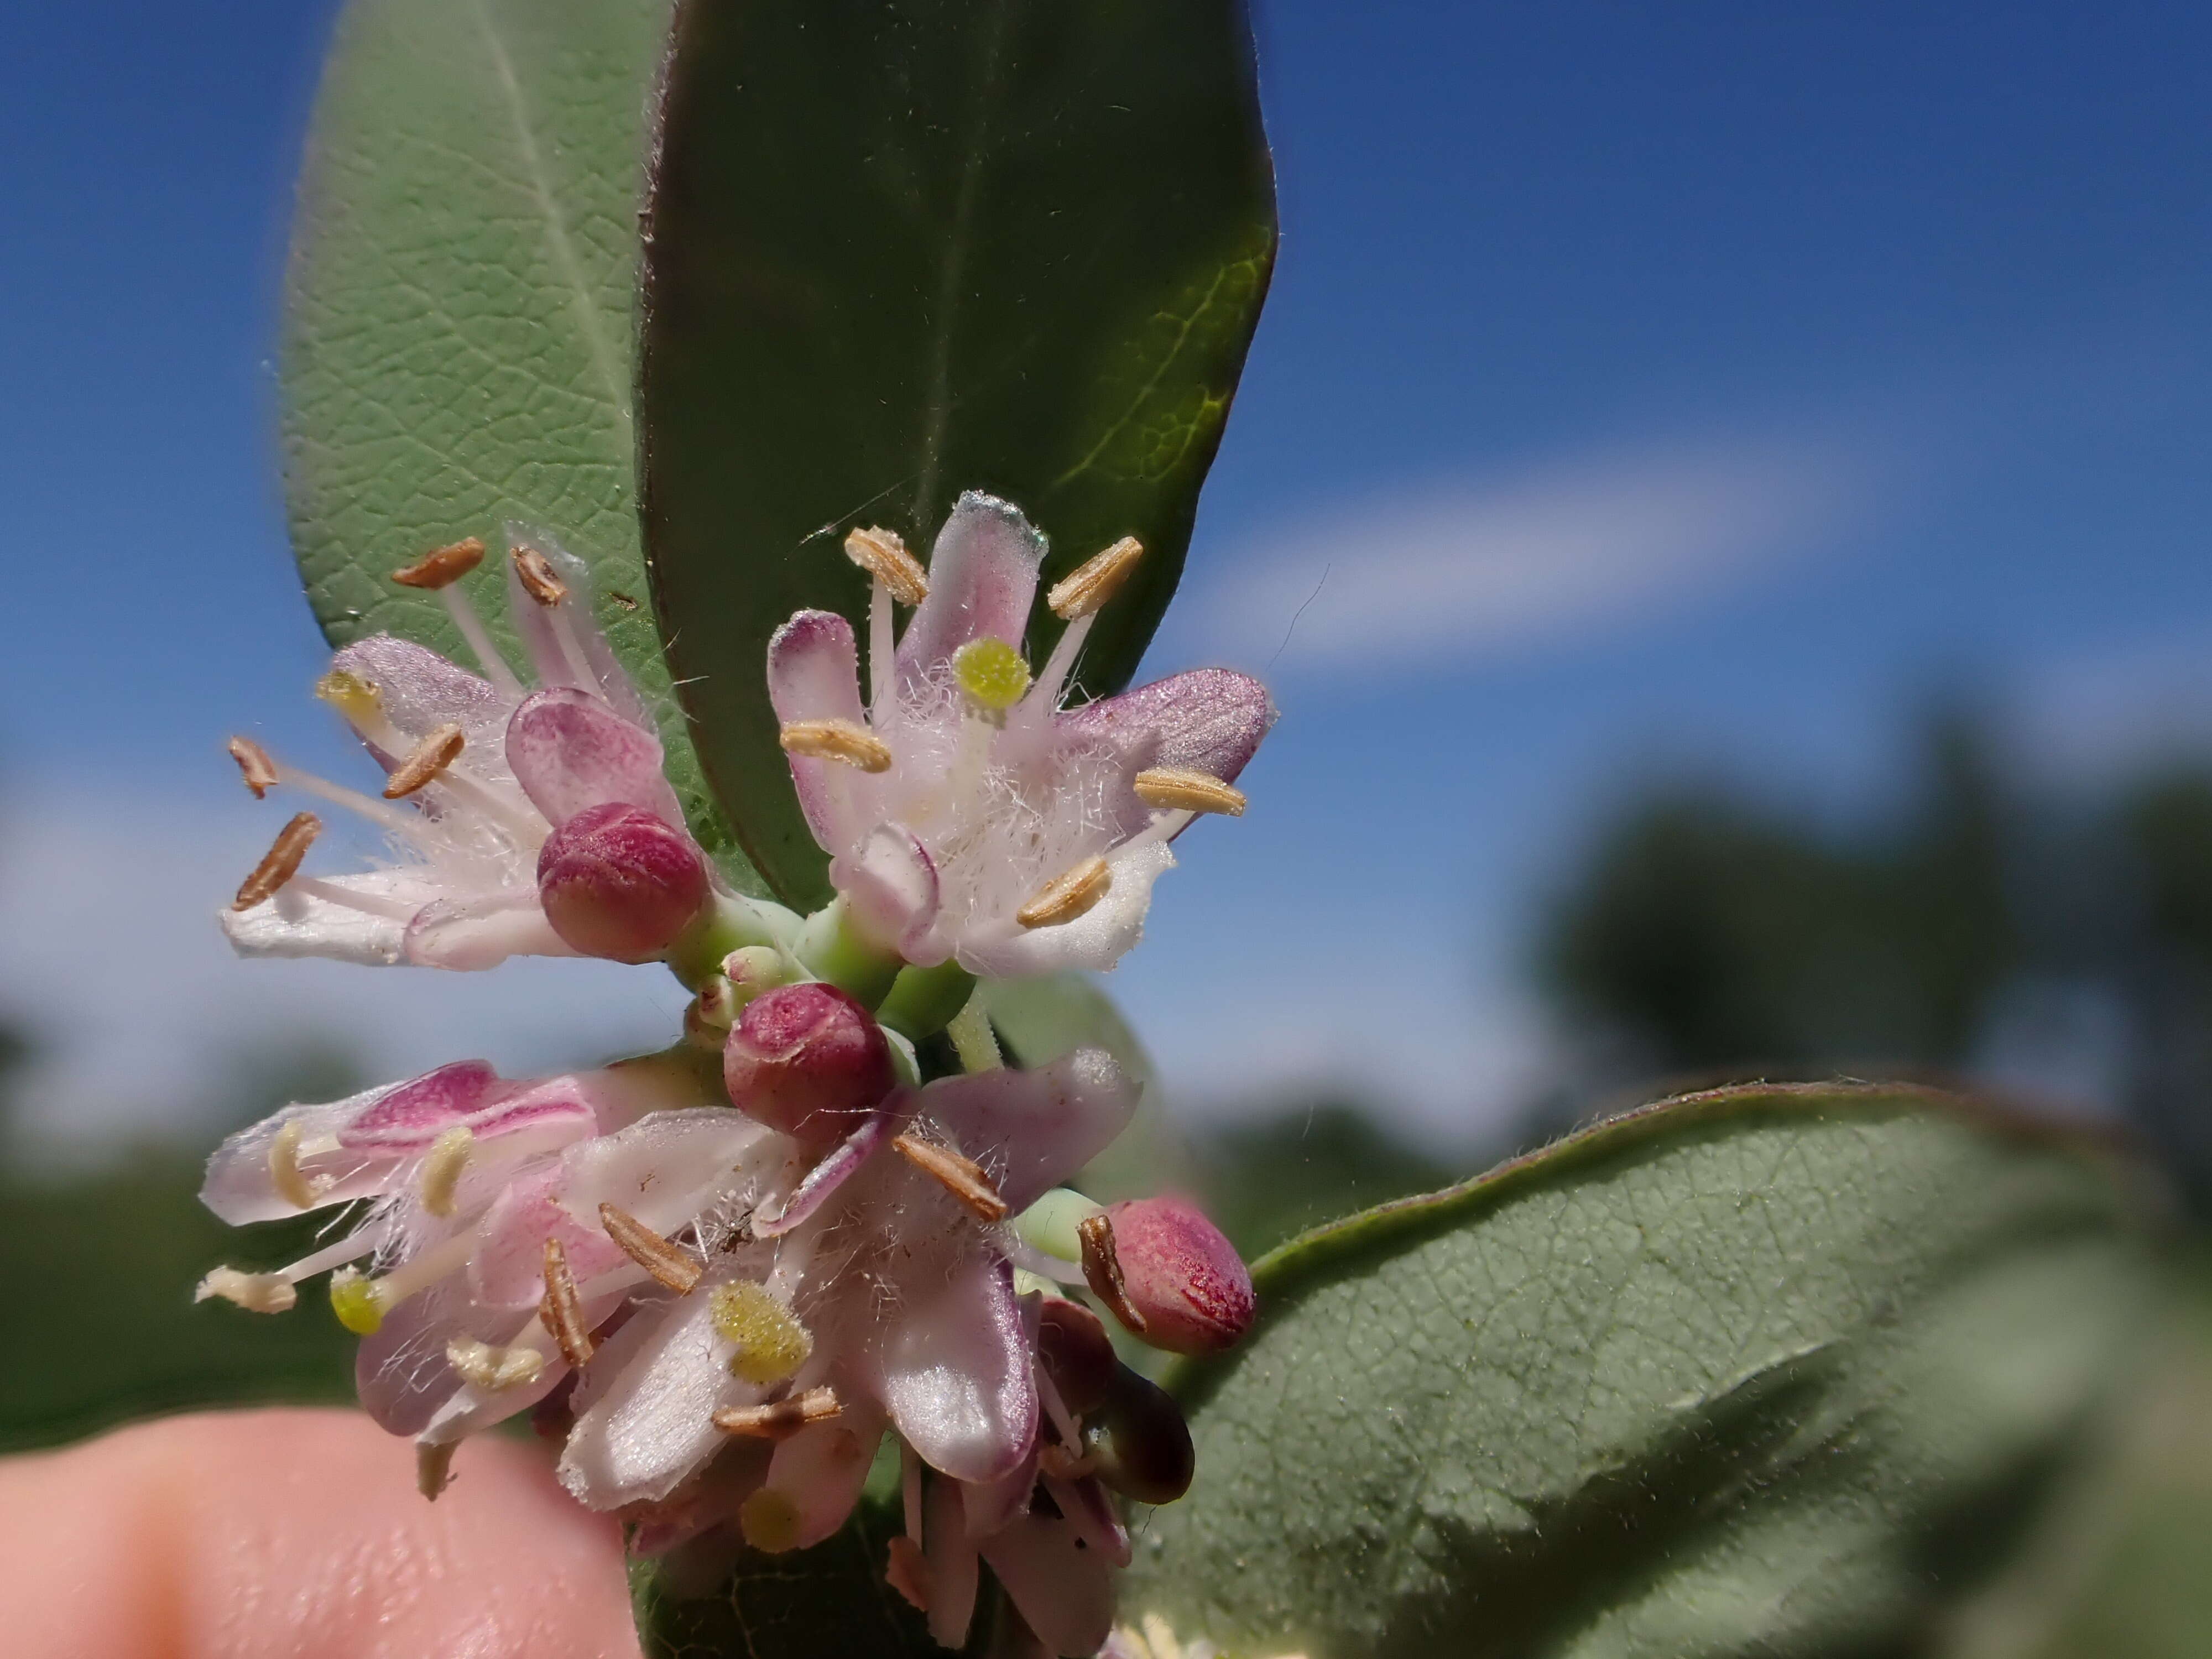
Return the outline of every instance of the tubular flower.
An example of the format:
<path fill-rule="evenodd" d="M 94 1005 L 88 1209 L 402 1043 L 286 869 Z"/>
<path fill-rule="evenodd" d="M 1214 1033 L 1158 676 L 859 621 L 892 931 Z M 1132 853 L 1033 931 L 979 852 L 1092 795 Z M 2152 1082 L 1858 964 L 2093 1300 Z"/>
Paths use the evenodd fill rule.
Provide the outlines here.
<path fill-rule="evenodd" d="M 584 1503 L 643 1517 L 641 1547 L 658 1550 L 732 1518 L 748 1544 L 775 1553 L 827 1539 L 848 1516 L 886 1425 L 931 1471 L 972 1487 L 1019 1486 L 1004 1507 L 1028 1499 L 1042 1424 L 1034 1306 L 1015 1294 L 1013 1260 L 1030 1255 L 1006 1222 L 1118 1136 L 1133 1109 L 1136 1090 L 1103 1050 L 1081 1050 L 1039 1072 L 999 1071 L 949 1079 L 891 1095 L 872 1121 L 819 1155 L 809 1151 L 792 1180 L 730 1186 L 698 1235 L 707 1267 L 695 1288 L 641 1305 L 584 1370 L 559 1474 Z M 708 1114 L 691 1114 L 670 1130 L 703 1134 Z"/>
<path fill-rule="evenodd" d="M 970 491 L 940 531 L 927 574 L 888 532 L 855 531 L 847 550 L 872 576 L 867 703 L 862 703 L 854 630 L 840 616 L 800 611 L 775 635 L 769 650 L 769 685 L 802 806 L 854 928 L 869 945 L 920 966 L 953 961 L 974 973 L 1003 976 L 1112 966 L 1139 938 L 1153 881 L 1175 862 L 1167 845 L 1201 811 L 1241 814 L 1245 799 L 1232 785 L 1275 717 L 1263 687 L 1224 669 L 1186 672 L 1070 710 L 1061 707 L 1080 648 L 1096 616 L 1142 554 L 1133 539 L 1115 544 L 1052 589 L 1048 602 L 1069 623 L 1042 672 L 1033 676 L 1019 649 L 1046 543 L 1015 507 Z M 916 606 L 893 649 L 893 603 Z"/>
<path fill-rule="evenodd" d="M 644 961 L 662 954 L 711 898 L 708 864 L 685 831 L 652 719 L 592 619 L 587 569 L 541 531 L 508 525 L 507 615 L 528 655 L 537 688 L 526 688 L 505 661 L 458 584 L 483 556 L 481 542 L 459 543 L 394 574 L 402 585 L 436 590 L 483 671 L 474 674 L 422 647 L 383 634 L 342 648 L 316 689 L 347 720 L 387 777 L 380 796 L 368 796 L 278 763 L 249 739 L 234 738 L 230 750 L 254 794 L 285 785 L 360 815 L 386 833 L 398 856 L 390 866 L 337 878 L 301 874 L 301 863 L 320 824 L 311 813 L 295 817 L 220 920 L 241 955 L 324 956 L 366 963 L 483 969 L 515 954 L 593 955 Z"/>
<path fill-rule="evenodd" d="M 778 1139 L 733 1111 L 697 1109 L 715 1094 L 695 1066 L 658 1056 L 602 1070 L 532 1081 L 502 1079 L 480 1060 L 453 1064 L 414 1079 L 325 1105 L 293 1105 L 230 1137 L 211 1158 L 202 1200 L 234 1224 L 357 1204 L 334 1242 L 275 1273 L 216 1268 L 198 1291 L 263 1312 L 291 1308 L 301 1280 L 334 1268 L 331 1297 L 339 1320 L 361 1336 L 356 1380 L 362 1405 L 389 1431 L 419 1436 L 431 1468 L 461 1436 L 536 1403 L 589 1352 L 590 1332 L 653 1279 L 623 1224 L 653 1237 L 690 1223 L 703 1185 L 718 1195 L 743 1188 L 746 1171 L 774 1172 L 787 1161 Z M 701 1162 L 672 1166 L 661 1155 L 672 1137 Z M 611 1231 L 601 1201 L 620 1208 Z"/>

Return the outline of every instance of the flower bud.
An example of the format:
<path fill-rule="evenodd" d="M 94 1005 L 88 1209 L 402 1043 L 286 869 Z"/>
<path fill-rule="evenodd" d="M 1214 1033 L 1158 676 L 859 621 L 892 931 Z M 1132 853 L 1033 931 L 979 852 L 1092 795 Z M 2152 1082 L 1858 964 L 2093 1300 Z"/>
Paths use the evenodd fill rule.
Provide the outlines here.
<path fill-rule="evenodd" d="M 1088 1309 L 1061 1297 L 1048 1296 L 1042 1304 L 1036 1340 L 1038 1361 L 1070 1413 L 1079 1418 L 1095 1411 L 1106 1401 L 1121 1365 L 1102 1321 Z"/>
<path fill-rule="evenodd" d="M 1182 1354 L 1213 1354 L 1234 1346 L 1250 1329 L 1256 1307 L 1249 1272 L 1229 1242 L 1188 1200 L 1170 1196 L 1118 1203 L 1081 1225 L 1085 1273 L 1092 1288 L 1130 1330 L 1152 1346 Z"/>
<path fill-rule="evenodd" d="M 663 955 L 709 900 L 708 877 L 702 857 L 688 836 L 653 813 L 626 803 L 612 802 L 585 809 L 554 830 L 542 847 L 538 865 L 538 894 L 550 925 L 565 943 L 587 955 L 636 963 Z"/>
<path fill-rule="evenodd" d="M 881 1103 L 894 1087 L 893 1061 L 884 1033 L 862 1005 L 845 993 L 826 983 L 809 981 L 769 990 L 747 1005 L 724 1048 L 724 1079 L 732 1102 L 760 1122 L 817 1145 L 835 1140 L 856 1127 L 861 1116 Z"/>
<path fill-rule="evenodd" d="M 1175 1400 L 1159 1387 L 1126 1365 L 1118 1366 L 1105 1403 L 1102 1423 L 1088 1438 L 1099 1479 L 1129 1498 L 1152 1505 L 1174 1502 L 1188 1491 L 1194 1469 L 1194 1449 L 1185 1419 Z"/>

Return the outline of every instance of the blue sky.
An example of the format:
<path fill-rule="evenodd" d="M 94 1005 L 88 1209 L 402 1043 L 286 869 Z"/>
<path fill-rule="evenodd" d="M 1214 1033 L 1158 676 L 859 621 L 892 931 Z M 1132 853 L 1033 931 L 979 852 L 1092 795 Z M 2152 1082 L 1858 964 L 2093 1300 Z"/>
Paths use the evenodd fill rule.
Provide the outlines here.
<path fill-rule="evenodd" d="M 1473 1133 L 1543 1075 L 1551 1039 L 1517 981 L 1529 920 L 1609 806 L 1674 770 L 1720 771 L 1822 811 L 1863 807 L 1896 787 L 1903 721 L 1932 687 L 1984 686 L 2013 709 L 2029 763 L 2063 780 L 2212 734 L 2212 21 L 2197 7 L 1323 3 L 1281 0 L 1261 13 L 1264 92 L 1282 181 L 1284 245 L 1276 283 L 1155 668 L 1221 659 L 1267 671 L 1286 714 L 1251 774 L 1252 814 L 1193 833 L 1142 948 L 1113 978 L 1186 1103 L 1234 1105 L 1322 1078 L 1352 1081 L 1435 1133 Z M 290 179 L 331 7 L 252 1 L 212 9 L 91 0 L 0 15 L 0 318 L 9 626 L 0 662 L 0 997 L 50 1032 L 40 1121 L 66 1130 L 149 1121 L 199 1096 L 209 1054 L 276 1022 L 311 1022 L 392 1068 L 473 1048 L 514 1067 L 571 1057 L 578 1042 L 649 1040 L 671 995 L 621 971 L 557 963 L 464 983 L 229 963 L 206 918 L 263 834 L 222 769 L 220 738 L 248 720 L 331 769 L 347 763 L 305 696 L 318 643 L 289 573 L 275 477 L 270 354 Z"/>

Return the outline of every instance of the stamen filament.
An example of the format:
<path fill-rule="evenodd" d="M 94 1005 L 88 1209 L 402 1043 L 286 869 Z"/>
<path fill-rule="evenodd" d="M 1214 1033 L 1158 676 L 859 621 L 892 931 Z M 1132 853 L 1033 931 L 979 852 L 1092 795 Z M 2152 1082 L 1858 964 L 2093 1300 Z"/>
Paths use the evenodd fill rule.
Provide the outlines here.
<path fill-rule="evenodd" d="M 419 847 L 423 845 L 423 827 L 416 816 L 289 765 L 279 765 L 277 770 L 280 782 L 351 811 L 391 831 L 401 835 Z"/>
<path fill-rule="evenodd" d="M 460 586 L 449 586 L 438 591 L 441 599 L 483 673 L 505 701 L 518 701 L 523 696 L 523 688 Z"/>
<path fill-rule="evenodd" d="M 977 1218 L 988 1224 L 1005 1220 L 1010 1209 L 978 1164 L 951 1150 L 922 1139 L 909 1133 L 899 1135 L 893 1140 L 893 1146 L 915 1167 L 939 1182 Z"/>
<path fill-rule="evenodd" d="M 1079 616 L 1064 629 L 1030 694 L 1024 701 L 1024 709 L 1042 707 L 1046 713 L 1057 711 L 1064 697 L 1079 654 L 1095 622 L 1095 612 Z"/>
<path fill-rule="evenodd" d="M 678 1294 L 688 1294 L 698 1283 L 704 1268 L 697 1259 L 613 1205 L 603 1202 L 599 1210 L 600 1220 L 610 1238 L 653 1279 Z"/>
<path fill-rule="evenodd" d="M 321 821 L 312 813 L 301 813 L 291 818 L 279 832 L 271 847 L 239 888 L 231 908 L 236 911 L 246 911 L 275 896 L 297 872 L 307 852 L 321 830 Z"/>
<path fill-rule="evenodd" d="M 711 1416 L 716 1428 L 737 1437 L 782 1440 L 816 1423 L 833 1420 L 842 1414 L 842 1406 L 832 1387 L 818 1386 L 780 1401 L 762 1406 L 719 1408 Z"/>
<path fill-rule="evenodd" d="M 893 627 L 892 596 L 886 582 L 878 575 L 872 584 L 869 621 L 870 720 L 872 726 L 887 726 L 895 708 L 896 696 L 891 685 L 895 651 Z"/>
<path fill-rule="evenodd" d="M 421 908 L 386 896 L 358 891 L 319 878 L 296 875 L 289 885 L 300 893 L 341 908 L 402 922 L 410 921 Z"/>
<path fill-rule="evenodd" d="M 564 603 L 554 606 L 551 616 L 552 627 L 576 687 L 604 700 L 604 688 L 574 628 L 569 606 Z"/>

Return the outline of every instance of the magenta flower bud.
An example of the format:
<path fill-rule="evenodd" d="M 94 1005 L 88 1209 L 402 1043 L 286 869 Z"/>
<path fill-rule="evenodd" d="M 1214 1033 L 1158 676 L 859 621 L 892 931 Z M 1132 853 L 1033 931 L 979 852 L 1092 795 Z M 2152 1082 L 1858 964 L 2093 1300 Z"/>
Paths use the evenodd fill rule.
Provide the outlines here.
<path fill-rule="evenodd" d="M 540 902 L 550 927 L 566 944 L 586 955 L 634 963 L 650 961 L 664 954 L 709 900 L 708 878 L 702 856 L 686 834 L 652 813 L 626 803 L 614 802 L 586 808 L 553 830 L 541 848 L 537 871 Z"/>
<path fill-rule="evenodd" d="M 858 1127 L 860 1119 L 889 1096 L 896 1080 L 888 1039 L 867 1010 L 850 995 L 826 983 L 808 981 L 768 991 L 748 1004 L 724 1047 L 724 1077 L 732 1103 L 767 1126 L 817 1145 L 835 1140 Z"/>
<path fill-rule="evenodd" d="M 1188 1200 L 1172 1196 L 1121 1202 L 1079 1224 L 1085 1277 L 1091 1286 L 1122 1323 L 1152 1346 L 1186 1355 L 1215 1353 L 1234 1346 L 1249 1332 L 1255 1314 L 1255 1290 L 1247 1267 L 1224 1236 Z"/>

